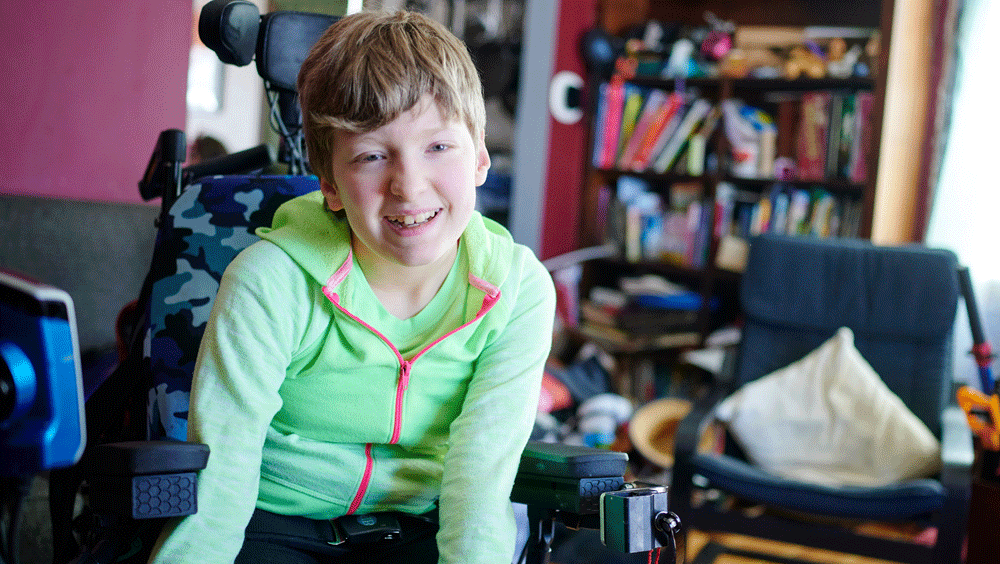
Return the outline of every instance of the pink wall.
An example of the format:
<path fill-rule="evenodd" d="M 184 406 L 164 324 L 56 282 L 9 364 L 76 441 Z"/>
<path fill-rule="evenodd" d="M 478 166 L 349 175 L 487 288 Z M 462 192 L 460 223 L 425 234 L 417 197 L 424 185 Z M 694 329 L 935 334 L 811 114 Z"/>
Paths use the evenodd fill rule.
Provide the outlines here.
<path fill-rule="evenodd" d="M 140 202 L 136 184 L 144 170 L 159 132 L 168 128 L 184 128 L 186 79 L 192 14 L 191 1 L 166 1 L 90 0 L 86 2 L 53 1 L 22 3 L 3 0 L 0 10 L 0 36 L 5 47 L 0 66 L 5 85 L 0 90 L 0 134 L 0 193 L 99 201 Z"/>
<path fill-rule="evenodd" d="M 579 248 L 581 197 L 584 181 L 583 172 L 586 167 L 587 152 L 588 120 L 583 119 L 572 125 L 559 123 L 550 116 L 550 143 L 547 168 L 546 191 L 542 224 L 543 230 L 540 254 L 542 258 L 549 258 Z M 580 48 L 581 39 L 586 32 L 596 26 L 596 15 L 599 8 L 597 0 L 562 0 L 559 6 L 553 75 L 561 71 L 571 71 L 582 77 L 587 76 Z"/>

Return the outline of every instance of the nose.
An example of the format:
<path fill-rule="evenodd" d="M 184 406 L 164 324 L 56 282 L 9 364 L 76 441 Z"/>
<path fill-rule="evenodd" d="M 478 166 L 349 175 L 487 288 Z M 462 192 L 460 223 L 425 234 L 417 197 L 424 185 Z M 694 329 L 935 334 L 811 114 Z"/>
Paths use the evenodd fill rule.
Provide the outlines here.
<path fill-rule="evenodd" d="M 389 184 L 389 192 L 403 201 L 410 201 L 428 188 L 429 183 L 421 164 L 415 159 L 400 156 L 394 159 Z"/>

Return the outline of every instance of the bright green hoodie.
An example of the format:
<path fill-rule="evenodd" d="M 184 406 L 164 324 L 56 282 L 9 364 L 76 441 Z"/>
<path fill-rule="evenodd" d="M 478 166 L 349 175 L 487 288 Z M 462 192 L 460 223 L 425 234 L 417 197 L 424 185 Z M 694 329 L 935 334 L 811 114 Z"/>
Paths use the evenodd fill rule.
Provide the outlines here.
<path fill-rule="evenodd" d="M 352 256 L 348 223 L 326 210 L 319 191 L 285 203 L 276 213 L 272 228 L 258 230 L 262 240 L 241 252 L 225 272 L 199 352 L 192 392 L 188 440 L 210 445 L 209 466 L 199 474 L 198 513 L 170 524 L 151 562 L 231 563 L 242 545 L 244 529 L 255 508 L 325 520 L 346 514 L 391 510 L 422 514 L 439 504 L 441 563 L 510 563 L 516 534 L 509 496 L 519 458 L 534 421 L 542 371 L 550 347 L 555 295 L 550 276 L 529 249 L 514 243 L 506 229 L 475 212 L 461 238 L 458 258 L 437 296 L 414 318 L 399 321 L 382 308 Z"/>

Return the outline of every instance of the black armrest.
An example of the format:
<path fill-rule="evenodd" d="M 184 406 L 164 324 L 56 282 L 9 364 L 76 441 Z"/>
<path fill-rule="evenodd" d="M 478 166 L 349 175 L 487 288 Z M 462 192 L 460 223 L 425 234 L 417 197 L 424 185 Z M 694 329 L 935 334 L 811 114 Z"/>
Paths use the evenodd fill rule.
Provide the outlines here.
<path fill-rule="evenodd" d="M 529 442 L 522 455 L 511 496 L 511 501 L 527 504 L 537 508 L 551 509 L 576 514 L 596 514 L 599 510 L 600 493 L 619 490 L 623 487 L 628 458 L 626 453 L 601 449 L 553 443 Z"/>
<path fill-rule="evenodd" d="M 206 467 L 209 451 L 208 445 L 169 441 L 136 441 L 96 445 L 89 461 L 88 480 L 91 486 L 91 502 L 98 512 L 141 519 L 189 515 L 197 512 L 197 471 Z"/>
<path fill-rule="evenodd" d="M 210 448 L 206 445 L 174 441 L 131 441 L 105 444 L 95 446 L 92 466 L 93 473 L 122 476 L 130 476 L 154 474 L 164 474 L 199 471 L 206 466 Z"/>

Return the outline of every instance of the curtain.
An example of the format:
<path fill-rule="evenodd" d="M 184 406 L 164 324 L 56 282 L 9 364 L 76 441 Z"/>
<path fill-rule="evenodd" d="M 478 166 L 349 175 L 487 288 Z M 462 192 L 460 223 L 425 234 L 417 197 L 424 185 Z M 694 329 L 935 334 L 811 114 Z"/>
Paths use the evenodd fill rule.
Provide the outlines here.
<path fill-rule="evenodd" d="M 995 0 L 964 0 L 958 23 L 954 88 L 951 99 L 945 143 L 925 240 L 929 246 L 949 248 L 957 253 L 960 263 L 969 268 L 986 338 L 996 350 L 1000 349 L 1000 105 L 1000 75 L 997 71 L 1000 51 L 996 36 L 1000 26 L 1000 3 Z M 979 387 L 976 365 L 970 353 L 972 340 L 965 308 L 961 307 L 956 321 L 954 366 L 957 381 Z"/>

